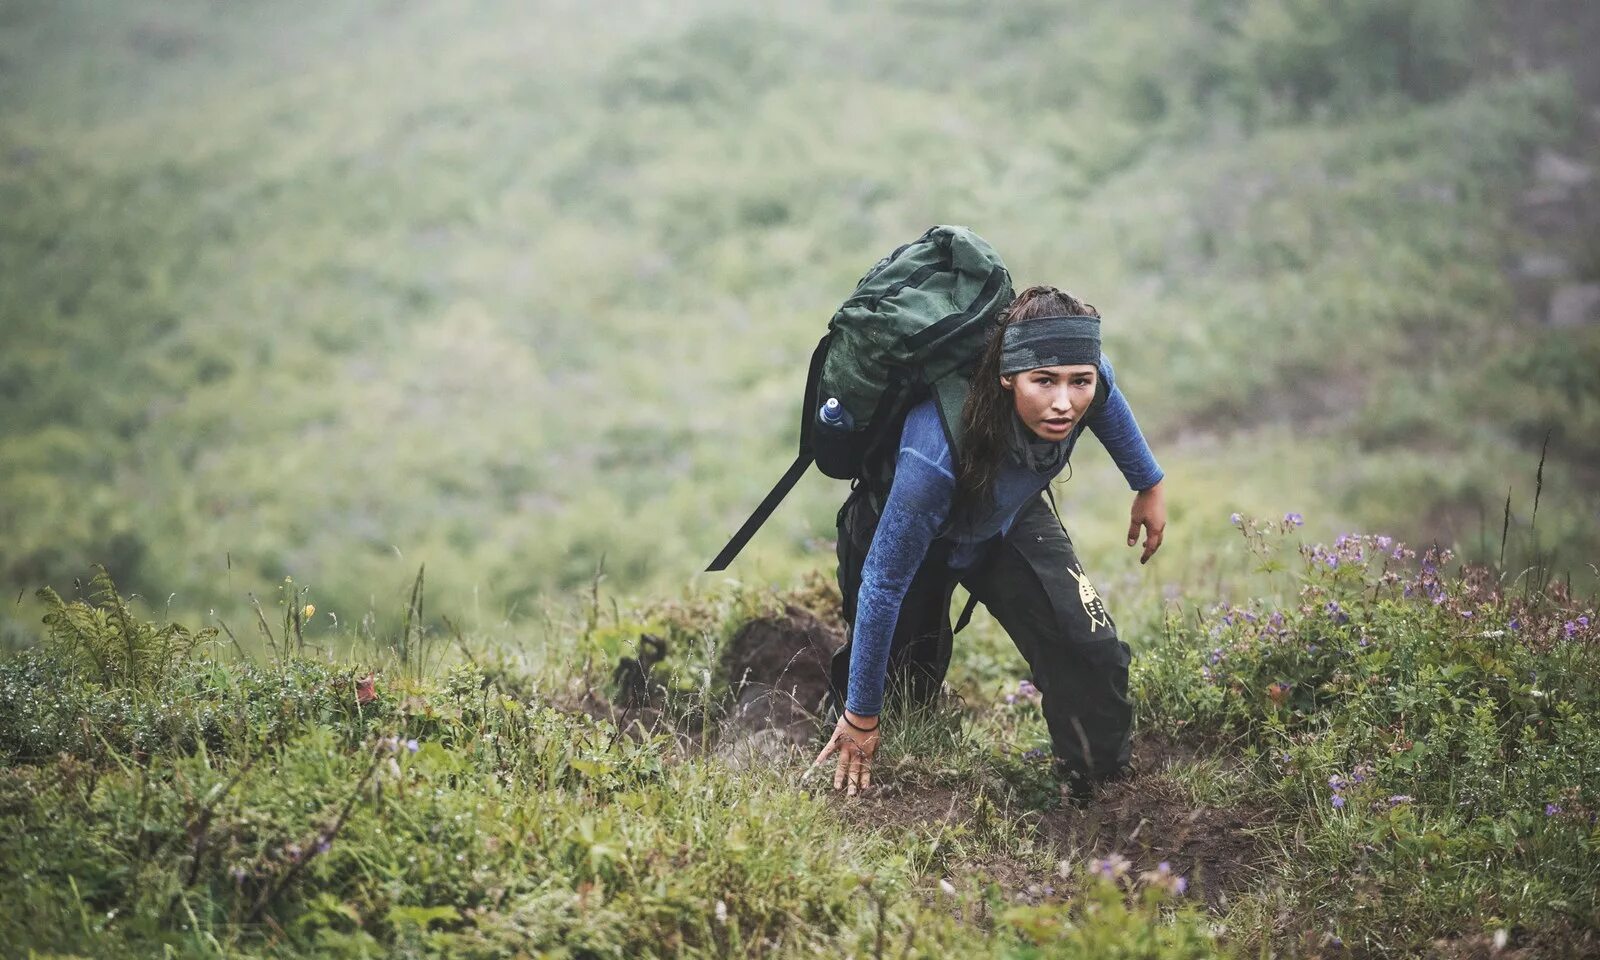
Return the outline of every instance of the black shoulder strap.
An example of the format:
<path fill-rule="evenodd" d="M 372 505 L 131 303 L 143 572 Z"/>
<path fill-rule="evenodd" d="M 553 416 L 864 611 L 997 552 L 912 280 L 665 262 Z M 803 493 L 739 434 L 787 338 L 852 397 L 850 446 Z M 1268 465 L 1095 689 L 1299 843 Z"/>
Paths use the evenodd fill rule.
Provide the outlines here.
<path fill-rule="evenodd" d="M 955 625 L 951 635 L 958 634 L 969 624 L 978 601 L 977 597 L 969 592 L 968 597 Z"/>
<path fill-rule="evenodd" d="M 811 431 L 816 414 L 814 407 L 822 368 L 831 336 L 831 332 L 820 339 L 811 359 L 801 413 L 800 434 L 797 457 L 761 503 L 707 568 L 707 573 L 725 570 L 737 555 L 769 517 L 803 475 L 814 459 Z"/>

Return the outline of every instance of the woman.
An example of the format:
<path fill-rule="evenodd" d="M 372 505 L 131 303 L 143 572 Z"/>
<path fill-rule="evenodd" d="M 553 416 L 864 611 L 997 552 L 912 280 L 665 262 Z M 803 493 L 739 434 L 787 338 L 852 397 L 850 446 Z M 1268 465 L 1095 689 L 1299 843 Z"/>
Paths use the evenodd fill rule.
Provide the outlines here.
<path fill-rule="evenodd" d="M 1073 551 L 1065 529 L 1044 500 L 1050 481 L 1063 469 L 1085 425 L 1098 436 L 1135 492 L 1127 543 L 1132 546 L 1144 528 L 1143 564 L 1159 549 L 1166 521 L 1162 475 L 1100 350 L 1100 317 L 1094 307 L 1052 287 L 1036 286 L 1021 292 L 1003 315 L 987 342 L 962 413 L 964 433 L 959 457 L 953 457 L 932 400 L 913 408 L 906 417 L 892 481 L 878 517 L 864 485 L 856 489 L 839 513 L 839 581 L 853 638 L 833 658 L 833 685 L 845 702 L 834 732 L 812 766 L 837 755 L 833 786 L 854 794 L 870 785 L 887 676 L 912 705 L 930 702 L 940 688 L 950 656 L 949 602 L 959 581 L 1000 622 L 1032 669 L 1066 792 L 1076 798 L 1088 797 L 1093 784 L 1126 775 L 1130 758 L 1132 709 L 1126 691 L 1130 654 Z"/>

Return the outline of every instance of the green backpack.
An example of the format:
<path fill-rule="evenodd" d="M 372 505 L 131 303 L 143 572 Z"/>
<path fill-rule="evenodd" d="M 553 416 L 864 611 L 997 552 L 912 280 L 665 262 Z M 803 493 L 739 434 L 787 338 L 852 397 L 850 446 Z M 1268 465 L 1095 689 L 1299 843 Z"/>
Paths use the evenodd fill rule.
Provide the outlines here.
<path fill-rule="evenodd" d="M 859 281 L 853 295 L 840 306 L 812 356 L 801 411 L 799 450 L 794 463 L 706 570 L 724 570 L 814 461 L 823 474 L 840 479 L 880 481 L 892 464 L 903 418 L 911 406 L 933 395 L 952 450 L 959 449 L 961 412 L 975 365 L 991 326 L 1014 297 L 1010 275 L 992 246 L 964 226 L 937 226 L 880 260 Z"/>

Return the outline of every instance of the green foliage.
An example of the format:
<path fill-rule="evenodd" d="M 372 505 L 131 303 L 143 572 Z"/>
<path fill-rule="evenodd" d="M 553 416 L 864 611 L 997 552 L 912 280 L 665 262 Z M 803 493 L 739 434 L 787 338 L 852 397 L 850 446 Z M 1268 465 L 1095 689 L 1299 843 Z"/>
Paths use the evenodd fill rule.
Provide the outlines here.
<path fill-rule="evenodd" d="M 1457 92 L 1470 80 L 1483 58 L 1494 50 L 1489 41 L 1490 11 L 1485 5 L 1468 0 L 1343 0 L 1332 3 L 1300 0 L 1213 0 L 1201 8 L 1221 30 L 1213 71 L 1218 83 L 1254 109 L 1263 90 L 1292 115 L 1303 116 L 1320 108 L 1343 116 L 1361 111 L 1375 99 L 1395 96 L 1430 102 Z"/>
<path fill-rule="evenodd" d="M 462 646 L 468 661 L 439 676 L 339 667 L 295 651 L 260 664 L 220 662 L 204 646 L 186 648 L 134 686 L 72 667 L 70 646 L 31 650 L 0 662 L 0 814 L 9 826 L 0 850 L 0 934 L 11 944 L 82 954 L 497 956 L 562 947 L 595 956 L 797 954 L 899 945 L 920 955 L 1204 957 L 1272 938 L 1245 923 L 1262 896 L 1326 925 L 1326 936 L 1380 955 L 1410 951 L 1441 932 L 1506 925 L 1552 937 L 1594 915 L 1594 812 L 1600 805 L 1594 613 L 1556 590 L 1521 594 L 1478 572 L 1449 576 L 1446 554 L 1415 555 L 1385 538 L 1353 535 L 1285 562 L 1278 552 L 1296 517 L 1272 525 L 1239 519 L 1263 576 L 1294 585 L 1284 598 L 1213 607 L 1192 624 L 1178 616 L 1133 661 L 1142 724 L 1241 747 L 1174 769 L 1197 790 L 1272 805 L 1293 856 L 1266 869 L 1276 892 L 1246 891 L 1234 919 L 1209 917 L 1178 899 L 1184 880 L 1168 868 L 1139 872 L 1113 855 L 1074 880 L 1070 900 L 1013 902 L 967 869 L 1000 852 L 1050 868 L 1058 856 L 1037 828 L 1056 801 L 1033 694 L 892 715 L 878 776 L 906 798 L 928 789 L 950 798 L 942 818 L 878 825 L 807 790 L 794 763 L 726 766 L 669 736 L 627 731 L 563 707 L 570 684 L 549 661 L 533 676 Z M 618 650 L 609 646 L 638 625 L 706 644 L 706 665 L 742 620 L 799 604 L 826 613 L 838 599 L 819 580 L 789 596 L 738 589 L 574 625 L 571 653 L 591 657 L 578 679 L 590 690 Z M 134 621 L 136 637 L 165 628 Z"/>
<path fill-rule="evenodd" d="M 0 272 L 1 530 L 0 584 L 30 593 L 101 561 L 124 588 L 237 624 L 255 617 L 240 599 L 291 576 L 320 588 L 312 640 L 370 615 L 389 637 L 419 565 L 428 565 L 429 629 L 523 615 L 587 585 L 602 557 L 615 590 L 674 591 L 713 554 L 792 456 L 793 407 L 809 343 L 867 263 L 934 222 L 967 222 L 998 246 L 1018 278 L 1074 288 L 1107 313 L 1108 351 L 1167 471 L 1186 478 L 1257 460 L 1263 422 L 1280 423 L 1279 453 L 1298 461 L 1336 451 L 1356 465 L 1296 477 L 1296 504 L 1264 481 L 1239 508 L 1303 509 L 1471 547 L 1472 520 L 1503 497 L 1503 465 L 1553 432 L 1548 480 L 1571 494 L 1559 561 L 1577 570 L 1594 545 L 1579 465 L 1592 459 L 1594 372 L 1581 331 L 1504 327 L 1512 296 L 1500 273 L 1519 249 L 1505 218 L 1531 152 L 1560 142 L 1582 108 L 1557 78 L 1496 75 L 1477 5 L 1460 0 L 1163 2 L 1139 14 L 1077 0 L 978 13 L 970 4 L 751 9 L 714 1 L 613 15 L 526 4 L 346 11 L 293 2 L 224 13 L 201 4 L 12 3 L 0 39 Z M 836 484 L 806 481 L 739 562 L 749 582 L 787 581 L 814 564 L 841 494 Z M 1127 508 L 1090 448 L 1068 510 L 1087 525 Z M 1488 399 L 1510 361 L 1538 369 Z M 1205 505 L 1214 492 L 1178 484 L 1170 498 Z M 1204 450 L 1172 441 L 1198 433 L 1219 438 Z"/>
<path fill-rule="evenodd" d="M 1220 947 L 1205 918 L 1195 908 L 1182 906 L 1168 916 L 1173 890 L 1170 874 L 1150 870 L 1136 879 L 1126 872 L 1127 862 L 1116 858 L 1102 861 L 1099 873 L 1084 872 L 1080 894 L 1066 911 L 1056 907 L 1018 907 L 1007 911 L 1001 919 L 1021 934 L 1024 944 L 1004 954 L 1022 960 L 1090 960 L 1094 958 L 1147 958 L 1163 960 L 1194 960 L 1231 955 Z"/>
<path fill-rule="evenodd" d="M 1564 922 L 1589 923 L 1599 914 L 1595 813 L 1600 806 L 1600 740 L 1592 718 L 1600 708 L 1600 621 L 1592 605 L 1569 597 L 1558 583 L 1536 594 L 1476 566 L 1451 575 L 1449 551 L 1414 552 L 1384 536 L 1345 535 L 1332 545 L 1301 546 L 1299 561 L 1279 569 L 1300 585 L 1296 598 L 1284 603 L 1219 604 L 1203 612 L 1192 625 L 1177 619 L 1139 665 L 1135 681 L 1155 723 L 1243 738 L 1263 789 L 1298 807 L 1296 829 L 1304 834 L 1308 862 L 1287 872 L 1349 943 L 1391 949 L 1420 945 L 1417 931 L 1491 922 L 1555 928 Z M 1282 541 L 1295 523 L 1240 519 L 1241 530 L 1265 564 L 1277 565 Z M 1327 900 L 1335 883 L 1360 892 Z"/>
<path fill-rule="evenodd" d="M 162 682 L 196 646 L 217 636 L 217 629 L 208 627 L 192 632 L 177 622 L 160 625 L 138 620 L 118 593 L 107 569 L 101 565 L 90 583 L 91 601 L 65 602 L 50 586 L 39 589 L 38 596 L 46 604 L 44 648 L 64 666 L 87 676 L 106 687 L 153 686 Z"/>

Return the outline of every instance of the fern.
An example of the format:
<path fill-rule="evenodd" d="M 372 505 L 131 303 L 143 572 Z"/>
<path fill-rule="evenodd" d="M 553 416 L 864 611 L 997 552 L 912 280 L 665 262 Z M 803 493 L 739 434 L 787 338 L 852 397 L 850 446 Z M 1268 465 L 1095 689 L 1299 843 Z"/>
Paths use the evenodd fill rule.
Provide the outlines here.
<path fill-rule="evenodd" d="M 66 602 L 49 586 L 35 592 L 50 611 L 42 619 L 47 628 L 45 645 L 63 662 L 88 675 L 107 687 L 147 687 L 164 679 L 201 644 L 215 637 L 218 631 L 210 626 L 194 632 L 178 623 L 159 624 L 138 619 L 118 592 L 106 567 L 96 564 L 97 572 L 91 581 L 90 601 Z"/>

